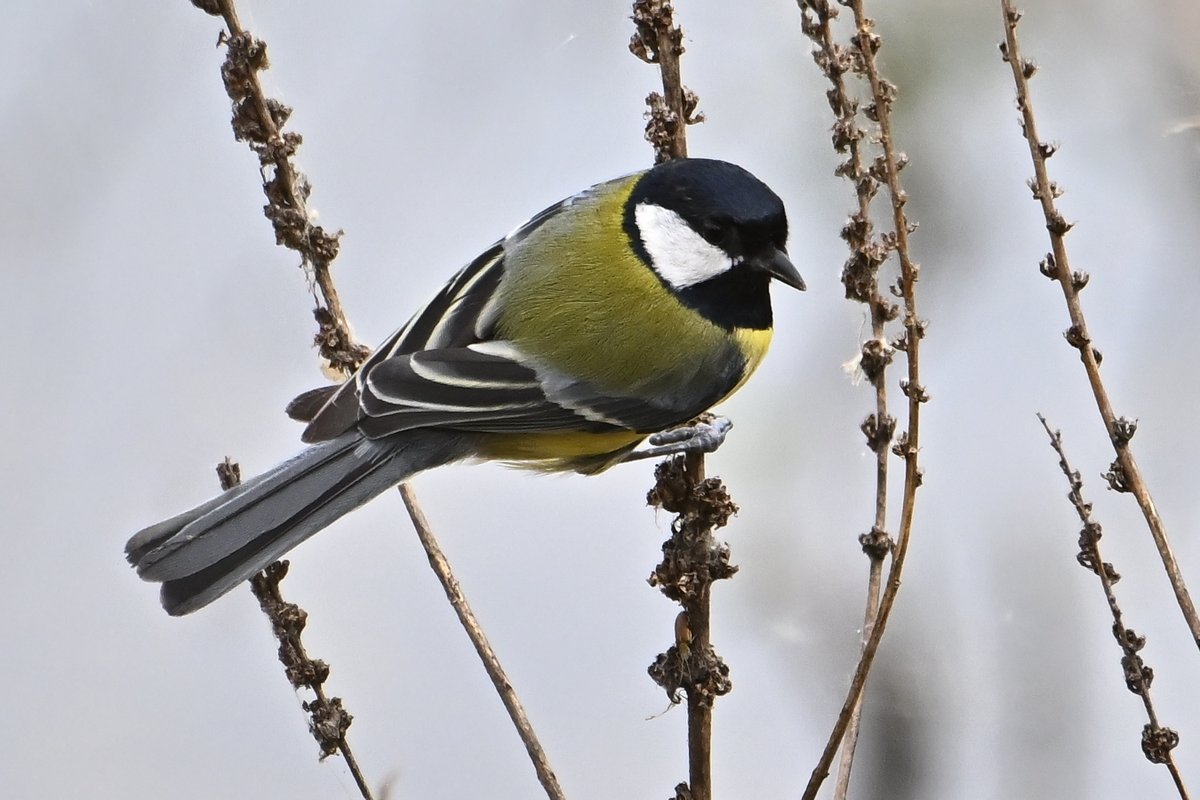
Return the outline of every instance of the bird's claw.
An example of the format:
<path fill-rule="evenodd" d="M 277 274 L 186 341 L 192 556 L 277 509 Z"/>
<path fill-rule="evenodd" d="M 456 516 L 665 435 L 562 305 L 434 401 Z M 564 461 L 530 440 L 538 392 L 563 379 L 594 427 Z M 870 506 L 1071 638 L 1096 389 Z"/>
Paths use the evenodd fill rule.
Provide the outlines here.
<path fill-rule="evenodd" d="M 651 446 L 643 450 L 635 451 L 626 457 L 626 461 L 656 458 L 684 453 L 713 453 L 723 444 L 733 424 L 729 418 L 707 415 L 692 423 L 651 435 L 648 440 Z"/>

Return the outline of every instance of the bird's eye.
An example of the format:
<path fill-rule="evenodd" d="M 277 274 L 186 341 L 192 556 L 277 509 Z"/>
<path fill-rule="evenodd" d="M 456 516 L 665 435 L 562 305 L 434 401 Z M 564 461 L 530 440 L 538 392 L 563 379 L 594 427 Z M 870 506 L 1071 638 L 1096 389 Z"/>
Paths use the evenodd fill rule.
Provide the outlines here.
<path fill-rule="evenodd" d="M 717 222 L 707 221 L 701 224 L 698 232 L 709 243 L 716 246 L 722 246 L 725 241 L 727 234 L 726 228 Z"/>

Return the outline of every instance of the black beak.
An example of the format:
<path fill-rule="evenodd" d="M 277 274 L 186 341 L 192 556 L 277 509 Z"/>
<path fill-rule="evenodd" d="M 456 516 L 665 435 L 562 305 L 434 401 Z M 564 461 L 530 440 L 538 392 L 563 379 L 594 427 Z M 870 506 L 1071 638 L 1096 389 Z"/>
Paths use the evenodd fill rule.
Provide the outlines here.
<path fill-rule="evenodd" d="M 801 291 L 806 290 L 806 284 L 784 251 L 772 246 L 767 252 L 756 255 L 747 260 L 749 265 L 756 269 L 766 273 L 787 285 Z"/>

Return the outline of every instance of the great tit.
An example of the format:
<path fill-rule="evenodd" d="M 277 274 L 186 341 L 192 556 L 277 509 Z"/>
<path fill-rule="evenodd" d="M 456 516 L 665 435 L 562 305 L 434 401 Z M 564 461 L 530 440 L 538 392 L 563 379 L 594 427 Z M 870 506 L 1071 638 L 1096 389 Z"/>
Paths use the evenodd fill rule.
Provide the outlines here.
<path fill-rule="evenodd" d="M 762 360 L 772 336 L 771 279 L 803 291 L 804 282 L 786 255 L 787 221 L 781 198 L 748 171 L 724 161 L 682 158 L 601 184 L 545 209 L 473 260 L 344 383 L 308 391 L 290 403 L 288 414 L 307 423 L 301 439 L 311 445 L 297 456 L 189 511 L 139 531 L 126 544 L 126 556 L 143 579 L 161 583 L 161 602 L 171 616 L 189 613 L 211 602 L 341 516 L 424 470 L 465 459 L 497 460 L 541 470 L 597 473 L 627 458 L 647 436 L 686 423 L 738 389 Z"/>

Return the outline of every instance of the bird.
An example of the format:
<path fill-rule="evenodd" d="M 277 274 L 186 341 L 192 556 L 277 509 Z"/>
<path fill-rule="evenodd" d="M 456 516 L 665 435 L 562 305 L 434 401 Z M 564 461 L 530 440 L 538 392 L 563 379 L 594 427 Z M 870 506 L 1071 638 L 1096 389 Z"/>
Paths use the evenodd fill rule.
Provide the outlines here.
<path fill-rule="evenodd" d="M 589 188 L 543 210 L 471 261 L 404 325 L 379 346 L 345 382 L 307 391 L 288 404 L 288 416 L 305 423 L 300 454 L 184 513 L 145 528 L 128 540 L 124 553 L 142 579 L 161 584 L 161 603 L 170 616 L 189 614 L 212 602 L 351 510 L 422 471 L 465 460 L 504 462 L 540 471 L 593 474 L 640 455 L 715 449 L 730 426 L 726 421 L 682 427 L 740 388 L 764 357 L 773 334 L 772 280 L 803 291 L 806 285 L 787 254 L 787 213 L 779 196 L 750 172 L 724 160 L 689 158 L 672 160 Z"/>

